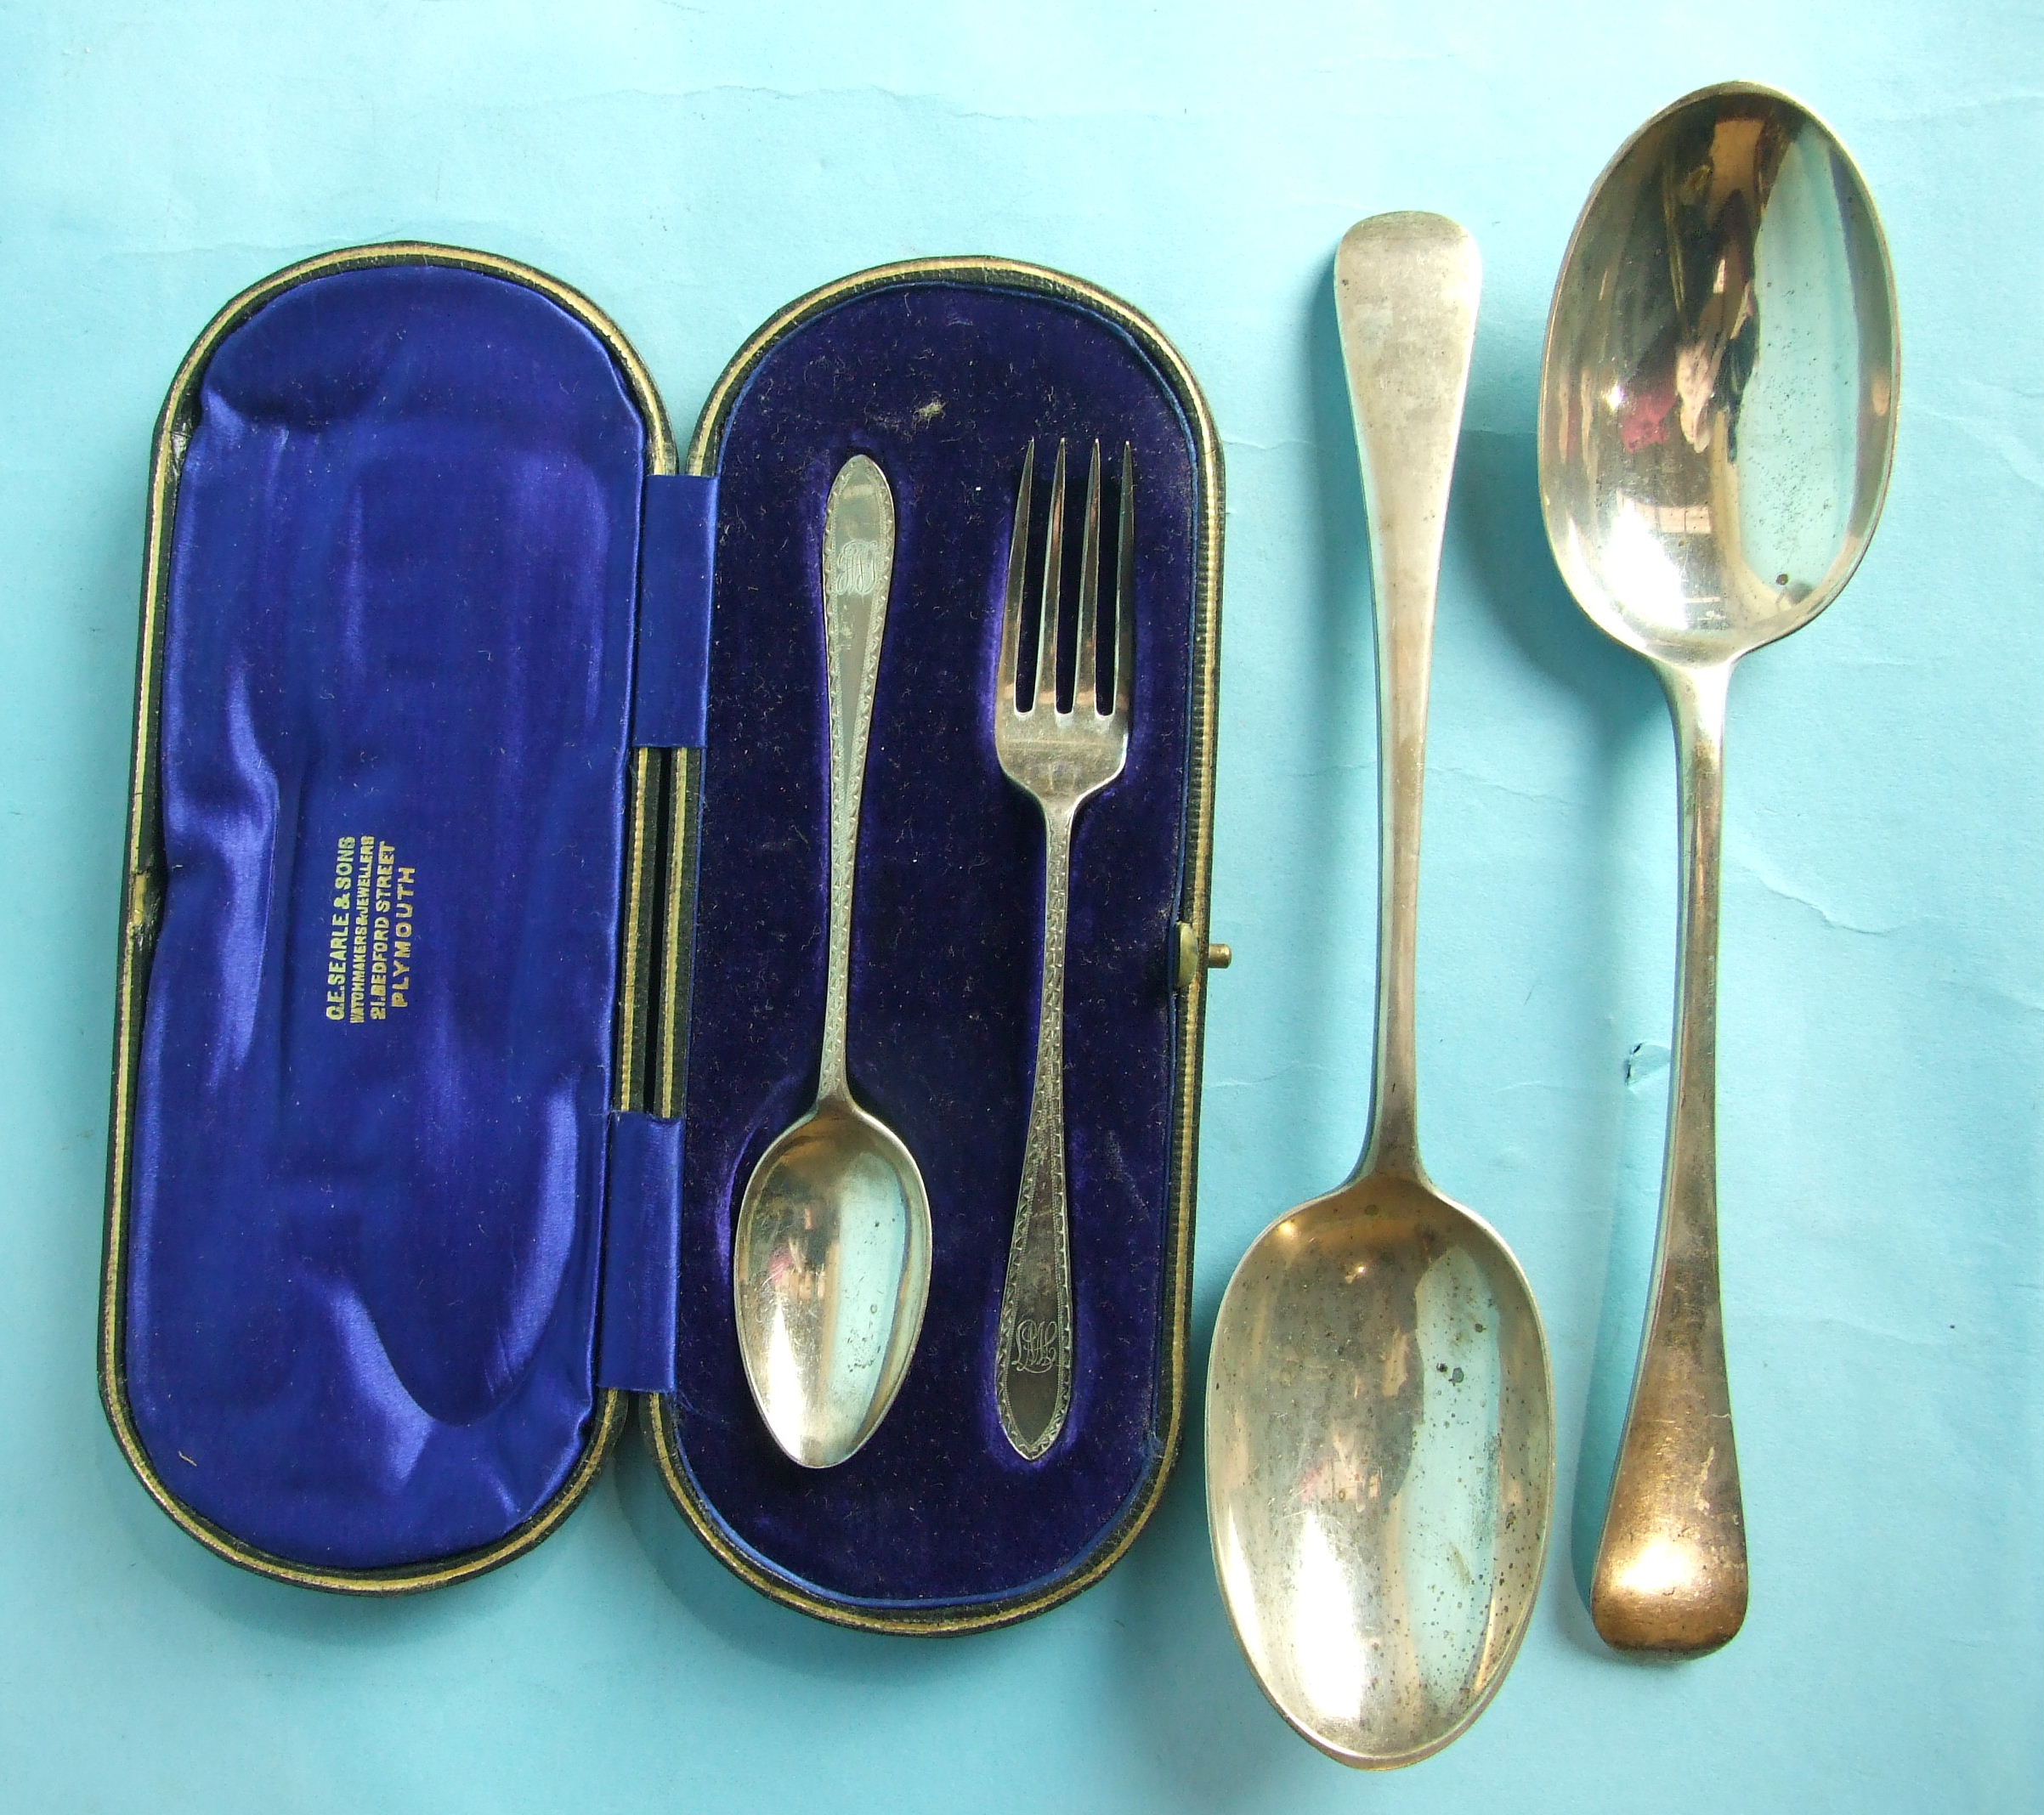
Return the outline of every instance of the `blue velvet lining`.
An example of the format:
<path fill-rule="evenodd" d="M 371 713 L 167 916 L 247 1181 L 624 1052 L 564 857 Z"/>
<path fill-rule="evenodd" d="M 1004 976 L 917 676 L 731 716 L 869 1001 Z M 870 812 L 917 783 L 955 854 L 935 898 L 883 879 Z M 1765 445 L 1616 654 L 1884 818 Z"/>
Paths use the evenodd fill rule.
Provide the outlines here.
<path fill-rule="evenodd" d="M 178 1498 L 249 1545 L 305 1563 L 360 1569 L 413 1563 L 494 1542 L 544 1507 L 586 1449 L 590 1426 L 644 426 L 603 344 L 558 305 L 523 285 L 447 267 L 404 266 L 326 275 L 284 292 L 224 338 L 207 368 L 177 501 L 163 666 L 159 782 L 169 882 L 143 1026 L 123 1357 L 128 1399 L 153 1466 Z M 356 864 L 391 851 L 357 896 Z"/>
<path fill-rule="evenodd" d="M 1198 472 L 1194 441 L 1164 381 L 1138 347 L 1096 314 L 1036 293 L 918 281 L 861 296 L 804 325 L 769 352 L 732 413 L 720 447 L 720 534 L 697 905 L 676 1429 L 693 1481 L 739 1544 L 783 1575 L 842 1600 L 902 1604 L 996 1599 L 1057 1576 L 1098 1549 L 1156 1464 L 1169 1307 L 1164 1298 L 1174 1062 L 1173 931 L 1181 885 Z M 833 474 L 854 451 L 879 461 L 898 502 L 898 549 L 868 772 L 856 898 L 849 1041 L 853 1088 L 917 1156 L 933 1207 L 934 1269 L 920 1347 L 892 1412 L 863 1451 L 835 1470 L 803 1472 L 774 1449 L 750 1402 L 733 1332 L 728 1247 L 737 1200 L 762 1149 L 813 1100 L 824 994 L 827 740 L 818 575 L 824 500 Z M 1137 450 L 1137 685 L 1134 741 L 1125 775 L 1084 809 L 1076 830 L 1066 1048 L 1078 1371 L 1067 1429 L 1043 1462 L 1022 1462 L 999 1430 L 992 1376 L 998 1309 L 1027 1119 L 1039 986 L 1044 838 L 1037 807 L 999 770 L 988 711 L 1008 528 L 1024 442 L 1062 436 Z"/>

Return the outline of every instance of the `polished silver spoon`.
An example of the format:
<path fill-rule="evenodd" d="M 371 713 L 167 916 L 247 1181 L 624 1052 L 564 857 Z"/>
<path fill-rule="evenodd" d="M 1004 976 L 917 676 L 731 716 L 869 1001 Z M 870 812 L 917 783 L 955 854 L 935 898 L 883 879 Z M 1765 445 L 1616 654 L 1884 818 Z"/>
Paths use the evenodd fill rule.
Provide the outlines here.
<path fill-rule="evenodd" d="M 1738 658 L 1807 624 L 1837 595 L 1860 563 L 1883 506 L 1893 449 L 1899 361 L 1893 282 L 1884 240 L 1860 173 L 1827 127 L 1788 97 L 1747 83 L 1702 89 L 1654 117 L 1624 145 L 1592 190 L 1569 247 L 1553 302 L 1543 366 L 1538 444 L 1543 509 L 1556 559 L 1581 605 L 1600 628 L 1649 659 L 1664 685 L 1674 721 L 1680 777 L 1681 918 L 1668 1129 L 1656 1254 L 1643 1345 L 1592 1586 L 1592 1618 L 1606 1642 L 1626 1649 L 1693 1655 L 1719 1647 L 1737 1632 L 1747 1605 L 1747 1559 L 1723 1343 L 1715 1197 L 1715 1036 L 1724 729 L 1729 678 Z"/>
<path fill-rule="evenodd" d="M 1207 1411 L 1209 1518 L 1218 1575 L 1237 1634 L 1265 1691 L 1299 1733 L 1341 1761 L 1367 1769 L 1402 1766 L 1431 1755 L 1467 1729 L 1498 1690 L 1525 1633 L 1542 1574 L 1552 1507 L 1553 1408 L 1547 1343 L 1528 1285 L 1509 1248 L 1483 1220 L 1434 1189 L 1417 1151 L 1413 1029 L 1416 919 L 1426 716 L 1439 558 L 1481 284 L 1476 246 L 1459 225 L 1435 215 L 1400 212 L 1362 222 L 1343 239 L 1335 266 L 1338 313 L 1362 458 L 1377 602 L 1382 847 L 1375 1079 L 1369 1139 L 1356 1173 L 1341 1188 L 1279 1218 L 1257 1240 L 1226 1287 L 1212 1343 Z"/>
<path fill-rule="evenodd" d="M 843 1462 L 863 1445 L 889 1411 L 905 1375 L 924 1318 L 931 1268 L 931 1214 L 920 1169 L 898 1136 L 853 1101 L 846 1071 L 852 906 L 863 780 L 892 566 L 896 526 L 892 491 L 877 464 L 857 455 L 836 475 L 827 504 L 822 570 L 831 762 L 828 970 L 818 1097 L 814 1108 L 770 1144 L 750 1177 L 735 1231 L 733 1264 L 736 1323 L 745 1373 L 758 1409 L 778 1445 L 795 1462 L 818 1469 Z"/>

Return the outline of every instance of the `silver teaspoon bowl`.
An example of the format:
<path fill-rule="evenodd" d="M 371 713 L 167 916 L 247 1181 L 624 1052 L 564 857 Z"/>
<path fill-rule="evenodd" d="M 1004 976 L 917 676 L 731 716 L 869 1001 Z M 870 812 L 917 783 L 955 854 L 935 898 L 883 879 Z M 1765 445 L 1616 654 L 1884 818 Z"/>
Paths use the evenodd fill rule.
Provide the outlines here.
<path fill-rule="evenodd" d="M 1650 121 L 1617 154 L 1586 202 L 1556 288 L 1543 364 L 1538 452 L 1545 524 L 1560 569 L 1590 619 L 1650 661 L 1674 715 L 1681 787 L 1681 918 L 1668 1128 L 1656 1253 L 1644 1339 L 1589 1597 L 1596 1628 L 1616 1648 L 1669 1655 L 1698 1655 L 1732 1638 L 1747 1613 L 1749 1567 L 1722 1332 L 1716 1203 L 1715 1032 L 1724 720 L 1730 672 L 1741 657 L 1804 625 L 1834 599 L 1859 565 L 1882 510 L 1893 453 L 1899 362 L 1894 285 L 1883 237 L 1860 173 L 1829 129 L 1791 99 L 1763 87 L 1729 83 L 1690 95 Z"/>
<path fill-rule="evenodd" d="M 736 1309 L 745 1366 L 762 1416 L 784 1453 L 806 1467 L 831 1467 L 858 1451 L 885 1416 L 907 1371 L 920 1326 L 930 1263 L 930 1213 L 919 1168 L 898 1136 L 844 1094 L 826 1099 L 775 1139 L 759 1161 L 749 1184 L 735 1239 Z"/>

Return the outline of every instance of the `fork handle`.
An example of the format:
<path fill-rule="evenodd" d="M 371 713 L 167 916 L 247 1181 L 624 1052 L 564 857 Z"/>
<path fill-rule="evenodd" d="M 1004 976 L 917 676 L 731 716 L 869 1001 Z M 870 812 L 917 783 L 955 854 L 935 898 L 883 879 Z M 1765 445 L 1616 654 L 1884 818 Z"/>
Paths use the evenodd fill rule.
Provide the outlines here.
<path fill-rule="evenodd" d="M 999 1319 L 996 1394 L 1002 1428 L 1011 1445 L 1026 1460 L 1037 1460 L 1056 1442 L 1070 1406 L 1073 1341 L 1062 1078 L 1062 1033 L 1071 840 L 1075 808 L 1045 806 L 1045 889 L 1039 1025 L 1031 1108 Z"/>

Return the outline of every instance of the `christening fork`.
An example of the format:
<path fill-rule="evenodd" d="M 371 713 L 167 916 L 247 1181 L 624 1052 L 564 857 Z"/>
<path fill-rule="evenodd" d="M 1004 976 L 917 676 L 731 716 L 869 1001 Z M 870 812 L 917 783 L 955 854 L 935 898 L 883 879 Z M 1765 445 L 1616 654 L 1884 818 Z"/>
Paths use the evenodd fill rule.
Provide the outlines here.
<path fill-rule="evenodd" d="M 1100 443 L 1094 442 L 1083 511 L 1073 690 L 1068 710 L 1059 708 L 1058 658 L 1067 489 L 1067 444 L 1061 439 L 1053 467 L 1034 652 L 1022 659 L 1035 444 L 1025 451 L 1010 546 L 999 658 L 993 705 L 995 748 L 1006 776 L 1039 802 L 1045 828 L 1045 902 L 1040 1012 L 1032 1102 L 999 1325 L 996 1395 L 1003 1429 L 1018 1454 L 1033 1462 L 1056 1442 L 1070 1406 L 1074 1348 L 1062 1085 L 1063 997 L 1073 827 L 1080 805 L 1123 773 L 1129 743 L 1133 676 L 1133 458 L 1130 446 L 1123 449 L 1113 559 L 1112 669 L 1103 674 L 1100 656 L 1102 465 Z"/>

